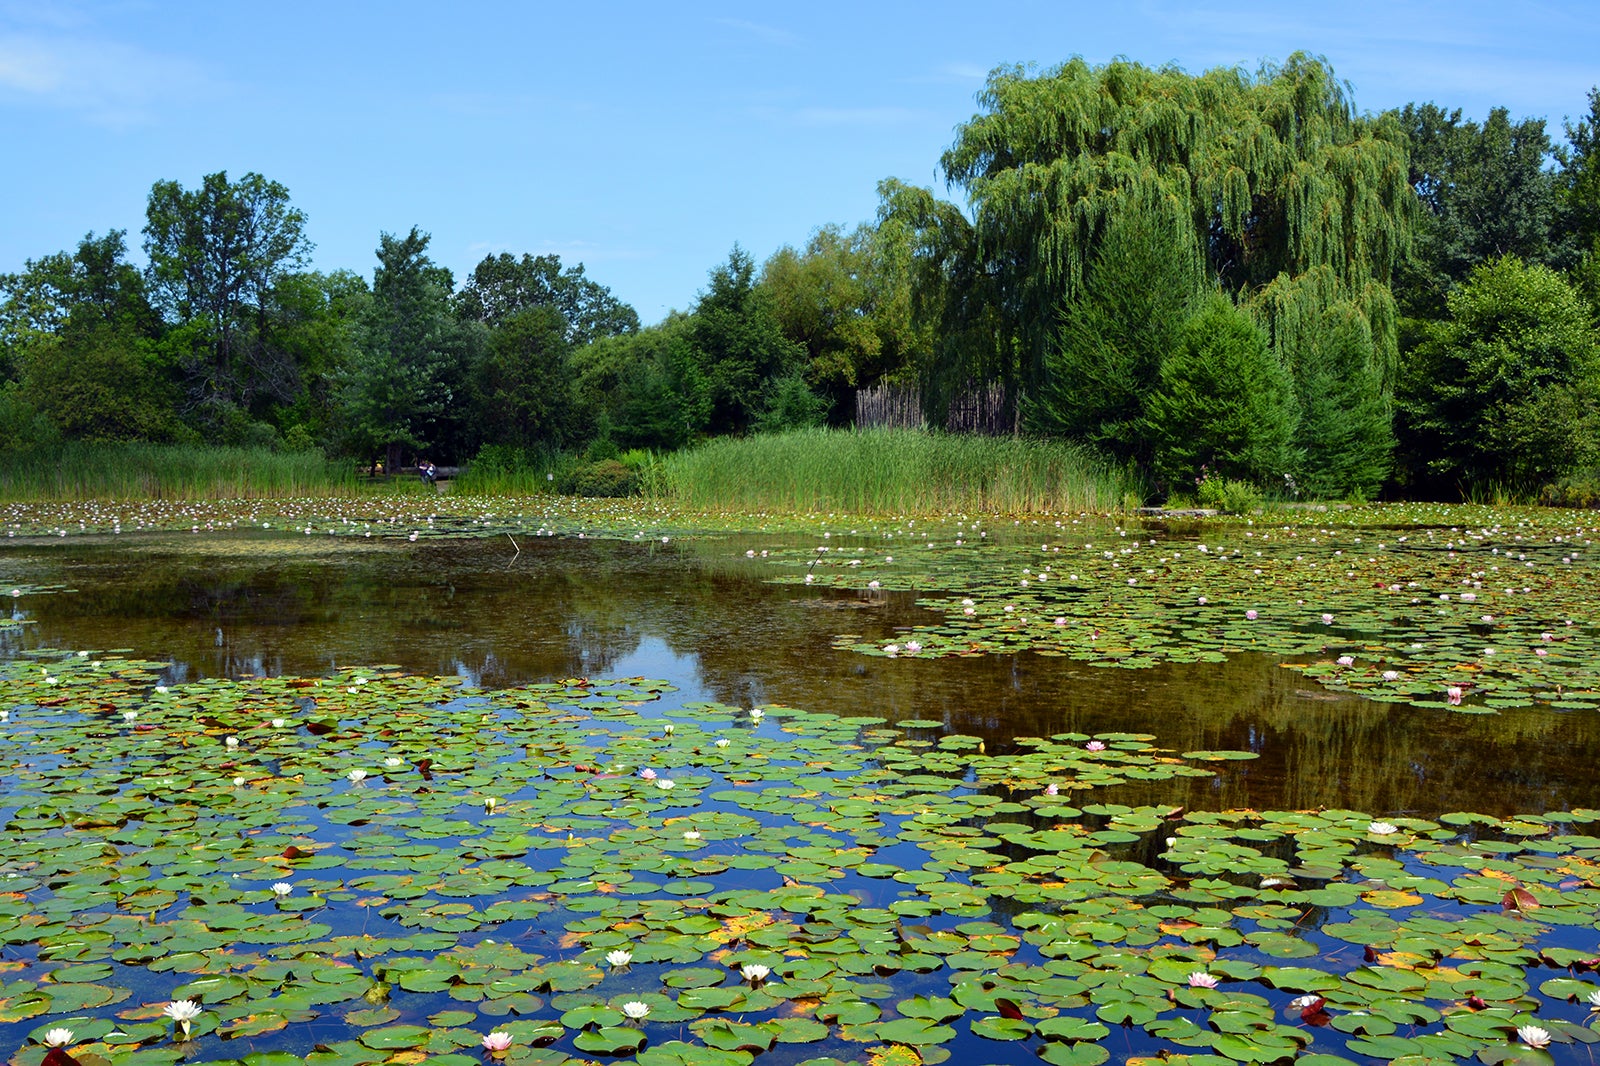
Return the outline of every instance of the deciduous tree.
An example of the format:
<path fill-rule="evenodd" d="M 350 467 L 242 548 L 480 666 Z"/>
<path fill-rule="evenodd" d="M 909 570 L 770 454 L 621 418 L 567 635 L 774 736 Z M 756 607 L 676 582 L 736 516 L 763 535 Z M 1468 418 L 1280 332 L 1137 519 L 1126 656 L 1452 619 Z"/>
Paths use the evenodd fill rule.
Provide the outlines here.
<path fill-rule="evenodd" d="M 258 403 L 290 402 L 284 385 L 295 376 L 280 365 L 284 354 L 270 342 L 271 292 L 283 277 L 301 267 L 312 246 L 304 234 L 305 214 L 290 204 L 287 188 L 252 171 L 235 183 L 223 171 L 205 176 L 197 189 L 185 190 L 177 181 L 158 181 L 149 194 L 144 232 L 150 287 L 155 303 L 171 323 L 182 327 L 191 349 L 183 355 L 191 413 L 203 421 L 224 425 L 233 409 L 259 410 Z"/>

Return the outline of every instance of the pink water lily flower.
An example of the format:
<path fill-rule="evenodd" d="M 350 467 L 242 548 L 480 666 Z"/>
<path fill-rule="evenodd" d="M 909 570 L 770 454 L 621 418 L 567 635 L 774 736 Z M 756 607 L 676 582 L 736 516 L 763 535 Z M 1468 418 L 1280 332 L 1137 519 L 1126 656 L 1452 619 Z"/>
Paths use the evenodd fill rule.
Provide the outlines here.
<path fill-rule="evenodd" d="M 513 1039 L 509 1032 L 496 1030 L 483 1037 L 481 1042 L 484 1049 L 495 1054 L 503 1053 L 512 1045 Z"/>
<path fill-rule="evenodd" d="M 1195 988 L 1215 989 L 1219 983 L 1219 978 L 1207 972 L 1201 971 L 1190 972 L 1187 978 L 1188 986 Z"/>

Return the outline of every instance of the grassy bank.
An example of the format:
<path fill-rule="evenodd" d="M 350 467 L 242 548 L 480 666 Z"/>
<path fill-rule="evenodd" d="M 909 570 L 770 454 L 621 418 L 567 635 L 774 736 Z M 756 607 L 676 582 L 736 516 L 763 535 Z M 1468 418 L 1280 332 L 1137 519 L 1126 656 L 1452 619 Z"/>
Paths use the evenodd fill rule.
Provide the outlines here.
<path fill-rule="evenodd" d="M 144 444 L 96 444 L 70 443 L 44 451 L 13 452 L 0 455 L 0 500 L 174 499 L 187 500 L 355 494 L 358 482 L 353 466 L 330 462 L 317 453 L 287 453 L 258 448 Z"/>
<path fill-rule="evenodd" d="M 1066 444 L 1031 440 L 934 434 L 913 430 L 817 430 L 714 440 L 662 460 L 658 491 L 676 504 L 694 507 L 812 511 L 831 510 L 882 514 L 960 512 L 1012 513 L 1116 509 L 1139 490 L 1133 479 Z"/>

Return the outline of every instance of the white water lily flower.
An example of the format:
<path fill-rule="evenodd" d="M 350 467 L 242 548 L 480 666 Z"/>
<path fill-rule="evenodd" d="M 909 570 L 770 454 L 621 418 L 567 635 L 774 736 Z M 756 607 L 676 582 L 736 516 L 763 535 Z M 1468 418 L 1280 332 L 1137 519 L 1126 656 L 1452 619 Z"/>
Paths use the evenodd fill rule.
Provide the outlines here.
<path fill-rule="evenodd" d="M 716 740 L 714 746 L 720 749 L 729 747 L 731 742 L 726 738 L 721 738 Z"/>
<path fill-rule="evenodd" d="M 1537 1049 L 1546 1048 L 1550 1043 L 1552 1038 L 1550 1032 L 1541 1027 L 1534 1025 L 1526 1025 L 1520 1027 L 1516 1030 L 1518 1039 L 1527 1046 Z"/>
<path fill-rule="evenodd" d="M 402 767 L 404 760 L 398 757 L 391 756 L 385 758 L 385 767 L 392 769 Z"/>
<path fill-rule="evenodd" d="M 623 967 L 631 963 L 632 957 L 631 952 L 621 949 L 609 951 L 605 957 L 606 962 L 611 966 L 615 968 Z"/>
<path fill-rule="evenodd" d="M 622 1012 L 628 1019 L 636 1021 L 643 1020 L 650 1012 L 649 1004 L 639 1001 L 627 1001 L 622 1006 Z"/>
<path fill-rule="evenodd" d="M 770 974 L 770 967 L 757 963 L 746 963 L 741 968 L 741 973 L 744 979 L 754 984 L 764 981 Z"/>
<path fill-rule="evenodd" d="M 693 842 L 700 840 L 702 835 L 699 831 L 691 830 L 686 830 L 682 835 L 684 840 Z"/>
<path fill-rule="evenodd" d="M 173 1020 L 181 1030 L 185 1038 L 190 1034 L 192 1021 L 202 1013 L 202 1008 L 194 1001 L 187 998 L 170 1002 L 163 1010 L 163 1014 Z"/>
<path fill-rule="evenodd" d="M 663 790 L 672 790 L 675 786 L 675 782 L 669 778 L 659 778 L 656 782 L 656 788 Z"/>
<path fill-rule="evenodd" d="M 749 713 L 751 719 L 757 721 L 761 720 L 764 716 L 764 712 L 758 708 L 754 708 Z"/>
<path fill-rule="evenodd" d="M 1374 821 L 1369 824 L 1368 833 L 1374 835 L 1390 835 L 1399 832 L 1398 827 L 1390 823 L 1379 821 Z"/>
<path fill-rule="evenodd" d="M 675 731 L 675 726 L 670 723 L 663 725 L 662 731 L 664 735 L 672 736 Z"/>
<path fill-rule="evenodd" d="M 1314 994 L 1306 994 L 1294 998 L 1290 1001 L 1288 1006 L 1292 1009 L 1298 1011 L 1303 1011 L 1317 1002 L 1321 997 Z"/>
<path fill-rule="evenodd" d="M 75 1035 L 72 1030 L 62 1027 L 50 1029 L 45 1035 L 44 1042 L 47 1047 L 56 1048 L 68 1046 L 75 1042 Z"/>
<path fill-rule="evenodd" d="M 225 740 L 226 747 L 233 749 L 239 748 L 240 743 L 238 737 L 234 736 L 228 736 Z"/>
<path fill-rule="evenodd" d="M 349 771 L 347 775 L 348 779 L 353 783 L 359 783 L 363 781 L 367 775 L 367 771 L 363 769 L 357 768 Z"/>
<path fill-rule="evenodd" d="M 272 718 L 272 724 L 274 728 L 282 728 L 287 724 L 287 720 L 283 718 Z"/>
<path fill-rule="evenodd" d="M 1589 1004 L 1591 1012 L 1600 1012 L 1600 989 L 1596 989 L 1590 992 L 1586 998 L 1586 1002 Z"/>
<path fill-rule="evenodd" d="M 291 894 L 292 890 L 291 884 L 284 882 L 278 882 L 271 885 L 271 890 L 277 898 L 284 898 Z"/>
<path fill-rule="evenodd" d="M 136 720 L 139 712 L 132 710 L 122 712 L 122 716 L 125 722 L 132 722 Z"/>

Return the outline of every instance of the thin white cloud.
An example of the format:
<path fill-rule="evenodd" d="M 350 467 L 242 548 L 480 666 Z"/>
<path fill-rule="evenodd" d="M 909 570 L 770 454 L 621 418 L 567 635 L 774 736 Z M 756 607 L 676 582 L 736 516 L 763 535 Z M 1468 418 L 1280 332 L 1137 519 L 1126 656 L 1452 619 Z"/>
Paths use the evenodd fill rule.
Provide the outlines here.
<path fill-rule="evenodd" d="M 67 3 L 40 3 L 36 0 L 0 0 L 0 20 L 13 25 L 43 26 L 55 30 L 76 30 L 88 24 L 88 18 L 76 5 Z"/>
<path fill-rule="evenodd" d="M 926 113 L 916 109 L 889 106 L 885 107 L 804 107 L 794 112 L 794 119 L 804 125 L 827 126 L 879 126 L 907 124 L 925 120 Z"/>
<path fill-rule="evenodd" d="M 0 104 L 46 107 L 75 112 L 98 124 L 120 127 L 144 124 L 172 102 L 195 98 L 197 94 L 215 95 L 219 88 L 193 63 L 118 43 L 66 36 L 0 33 Z"/>
<path fill-rule="evenodd" d="M 710 20 L 715 24 L 737 30 L 770 44 L 787 46 L 801 43 L 801 38 L 790 31 L 777 27 L 740 19 L 718 18 Z"/>
<path fill-rule="evenodd" d="M 981 83 L 987 81 L 990 69 L 979 64 L 955 62 L 944 64 L 940 69 L 940 73 L 948 79 L 962 81 L 969 81 Z"/>

